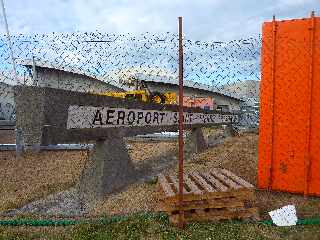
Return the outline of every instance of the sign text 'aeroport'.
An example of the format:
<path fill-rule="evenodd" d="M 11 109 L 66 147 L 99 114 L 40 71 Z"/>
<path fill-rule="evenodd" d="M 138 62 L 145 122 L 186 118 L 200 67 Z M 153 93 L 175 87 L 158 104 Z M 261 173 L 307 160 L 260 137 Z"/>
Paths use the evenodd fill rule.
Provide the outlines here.
<path fill-rule="evenodd" d="M 179 119 L 178 112 L 151 110 L 133 109 L 86 106 L 69 106 L 68 115 L 67 128 L 70 129 L 98 128 L 117 127 L 144 126 L 164 126 L 177 125 Z M 209 124 L 230 123 L 238 121 L 238 116 L 233 114 L 226 114 L 214 113 L 210 114 L 202 113 L 190 113 L 184 112 L 184 124 Z"/>

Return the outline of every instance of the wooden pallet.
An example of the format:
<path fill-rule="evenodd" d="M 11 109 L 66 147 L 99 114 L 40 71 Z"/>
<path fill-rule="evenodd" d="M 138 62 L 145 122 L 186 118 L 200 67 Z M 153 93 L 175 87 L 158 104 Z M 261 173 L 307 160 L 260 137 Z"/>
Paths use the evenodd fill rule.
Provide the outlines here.
<path fill-rule="evenodd" d="M 239 218 L 258 218 L 257 208 L 254 207 L 254 186 L 226 169 L 213 169 L 208 172 L 199 172 L 185 173 L 184 178 L 183 201 L 181 207 L 179 203 L 178 189 L 179 185 L 177 176 L 173 175 L 164 175 L 160 174 L 158 177 L 158 186 L 160 193 L 158 211 L 162 211 L 168 213 L 171 223 L 176 223 L 179 215 L 179 211 L 184 211 L 185 222 L 204 221 Z"/>

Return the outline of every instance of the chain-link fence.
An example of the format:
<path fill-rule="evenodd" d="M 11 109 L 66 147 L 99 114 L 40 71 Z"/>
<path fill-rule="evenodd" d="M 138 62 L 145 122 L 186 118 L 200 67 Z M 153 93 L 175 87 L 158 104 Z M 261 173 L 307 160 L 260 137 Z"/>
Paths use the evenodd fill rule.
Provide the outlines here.
<path fill-rule="evenodd" d="M 122 177 L 133 181 L 125 184 L 127 188 L 104 198 L 91 213 L 123 214 L 141 211 L 154 211 L 155 200 L 158 193 L 154 184 L 158 173 L 172 175 L 177 173 L 178 151 L 177 134 L 175 126 L 160 134 L 150 130 L 151 135 L 127 134 L 125 127 L 108 138 L 94 144 L 91 138 L 84 146 L 72 145 L 49 145 L 64 137 L 63 127 L 46 125 L 49 121 L 43 117 L 38 143 L 50 143 L 24 155 L 22 160 L 17 157 L 19 151 L 17 145 L 7 146 L 16 151 L 0 151 L 0 159 L 3 163 L 0 174 L 2 180 L 0 202 L 0 214 L 7 214 L 27 213 L 80 215 L 84 213 L 87 202 L 80 194 L 109 189 Z M 51 87 L 49 96 L 45 96 L 47 104 L 52 99 L 53 104 L 49 103 L 46 109 L 52 108 L 50 114 L 61 113 L 58 106 L 52 106 L 60 101 L 59 96 L 76 99 L 88 97 L 94 114 L 105 98 L 99 97 L 95 98 L 100 103 L 95 104 L 92 96 L 82 95 L 74 92 L 86 92 L 105 95 L 134 90 L 144 90 L 154 96 L 166 93 L 178 96 L 178 35 L 170 33 L 158 34 L 145 33 L 140 35 L 126 34 L 78 33 L 54 33 L 39 35 L 16 35 L 12 37 L 13 51 L 17 65 L 17 78 L 14 78 L 8 45 L 4 35 L 0 40 L 0 120 L 15 121 L 15 104 L 13 94 L 13 85 L 32 85 L 42 87 Z M 299 78 L 303 78 L 310 61 L 308 39 L 298 40 L 289 37 L 277 36 L 277 44 L 287 52 L 275 57 L 275 37 L 271 35 L 260 36 L 227 42 L 207 42 L 190 40 L 185 35 L 184 44 L 184 104 L 189 107 L 197 107 L 225 112 L 240 112 L 240 121 L 235 127 L 239 130 L 256 129 L 259 124 L 259 101 L 261 49 L 263 44 L 262 60 L 263 74 L 263 93 L 267 96 L 262 105 L 271 113 L 274 99 L 281 107 L 291 109 L 288 114 L 276 109 L 281 116 L 278 121 L 289 118 L 295 121 L 296 110 L 304 113 L 305 106 L 296 106 L 294 91 L 286 91 L 294 88 L 306 92 L 310 90 Z M 258 141 L 257 134 L 239 134 L 239 137 L 228 137 L 235 132 L 225 126 L 197 129 L 188 128 L 185 132 L 185 172 L 197 171 L 201 173 L 218 168 L 227 169 L 255 186 L 257 181 Z M 307 206 L 304 211 L 311 214 L 318 212 L 318 201 L 315 208 L 307 199 L 302 197 L 269 192 L 257 191 L 257 201 L 260 212 L 266 216 L 269 211 L 293 201 L 300 207 Z M 123 111 L 114 100 L 112 108 L 117 109 L 118 121 L 121 112 L 129 117 L 129 111 Z M 83 118 L 73 118 L 80 126 L 74 133 L 82 127 L 87 129 L 89 125 L 81 125 Z M 14 134 L 6 130 L 10 143 L 14 143 Z M 1 131 L 0 143 L 6 143 L 5 131 Z M 275 69 L 282 74 L 283 79 L 278 78 L 275 82 Z M 141 109 L 130 103 L 127 108 L 141 111 Z M 51 88 L 57 88 L 74 91 L 62 93 Z M 107 129 L 99 126 L 96 130 L 97 135 Z M 284 138 L 288 138 L 291 128 L 287 128 Z M 199 141 L 203 144 L 200 155 L 198 149 Z M 79 101 L 77 107 L 88 106 Z M 266 146 L 269 146 L 270 137 L 266 137 Z M 156 109 L 163 111 L 162 106 L 156 105 Z M 101 186 L 100 179 L 105 180 L 106 184 Z M 84 116 L 83 112 L 75 110 L 75 115 L 79 113 Z M 298 122 L 305 126 L 302 117 Z M 93 121 L 103 121 L 99 116 Z M 94 162 L 96 155 L 100 162 Z M 56 118 L 49 123 L 57 123 Z M 25 97 L 24 102 L 32 100 Z M 178 103 L 175 98 L 171 104 Z M 148 112 L 143 116 L 151 116 Z M 150 118 L 144 122 L 152 122 Z M 103 179 L 102 167 L 105 175 Z M 280 148 L 286 145 L 281 143 Z M 49 139 L 51 133 L 54 137 Z"/>
<path fill-rule="evenodd" d="M 83 33 L 58 33 L 27 35 L 16 35 L 12 37 L 14 55 L 16 59 L 18 76 L 15 80 L 13 76 L 9 48 L 5 37 L 0 38 L 1 84 L 1 118 L 13 120 L 14 116 L 11 86 L 17 84 L 46 86 L 71 90 L 98 93 L 112 90 L 117 91 L 135 90 L 141 82 L 153 92 L 177 91 L 178 79 L 178 36 L 172 33 L 156 34 L 147 33 L 139 35 L 127 34 L 122 35 L 99 33 L 101 32 Z M 257 37 L 226 42 L 207 42 L 184 39 L 184 70 L 186 105 L 204 107 L 229 111 L 240 110 L 247 114 L 243 115 L 242 124 L 257 124 L 260 74 L 260 59 L 261 37 Z"/>
<path fill-rule="evenodd" d="M 0 118 L 15 121 L 13 89 L 13 85 L 23 85 L 55 88 L 97 94 L 106 94 L 133 91 L 143 91 L 161 103 L 177 104 L 178 88 L 178 35 L 170 33 L 158 34 L 145 33 L 140 35 L 126 34 L 78 33 L 54 33 L 39 35 L 16 35 L 12 37 L 13 51 L 17 65 L 17 79 L 13 74 L 9 48 L 5 37 L 0 38 L 1 110 Z M 184 97 L 183 102 L 185 106 L 225 112 L 241 112 L 239 127 L 256 127 L 258 121 L 261 37 L 257 37 L 227 42 L 206 42 L 184 39 Z M 102 167 L 92 162 L 97 150 L 91 146 L 88 151 L 82 146 L 50 145 L 40 147 L 41 151 L 25 156 L 17 168 L 14 160 L 10 160 L 3 171 L 11 182 L 6 187 L 7 194 L 0 211 L 7 211 L 11 214 L 30 212 L 45 214 L 82 214 L 84 205 L 90 200 L 81 200 L 79 193 L 101 190 L 99 181 L 91 183 Z M 177 161 L 177 132 L 169 132 L 168 128 L 164 128 L 166 132 L 156 134 L 135 136 L 128 135 L 123 141 L 115 137 L 106 144 L 108 151 L 104 157 L 109 159 L 102 164 L 113 163 L 104 171 L 113 171 L 108 176 L 114 176 L 104 187 L 111 190 L 121 176 L 132 178 L 136 181 L 143 179 L 148 181 L 169 168 L 174 171 Z M 204 128 L 201 148 L 220 145 L 229 136 L 228 129 L 216 128 Z M 189 127 L 185 134 L 185 159 L 193 159 L 193 153 L 199 150 L 198 143 L 194 143 L 195 136 Z M 150 210 L 150 203 L 145 204 L 144 186 L 140 186 L 129 196 L 142 197 L 130 205 L 139 210 Z M 23 133 L 15 139 L 22 142 L 29 139 L 30 132 Z M 18 187 L 19 196 L 13 192 L 12 207 L 6 197 Z M 15 159 L 14 152 L 8 154 L 2 151 L 0 156 L 7 159 Z M 23 144 L 16 144 L 16 152 L 22 151 Z M 75 122 L 80 124 L 85 117 L 83 113 Z M 129 203 L 130 199 L 126 199 L 124 208 L 130 210 Z M 121 109 L 117 113 L 118 118 L 121 112 L 129 116 L 129 112 Z M 80 182 L 81 189 L 74 189 L 75 182 Z M 46 196 L 52 192 L 60 192 L 51 198 Z M 44 200 L 33 202 L 29 199 L 37 199 L 43 196 Z M 124 162 L 128 157 L 128 152 L 130 156 L 130 164 Z M 150 114 L 145 112 L 146 122 L 151 122 L 147 118 Z M 155 131 L 139 131 L 143 134 Z M 27 184 L 21 182 L 21 178 L 26 179 Z M 32 101 L 26 97 L 22 102 Z M 255 136 L 251 136 L 250 141 L 255 141 Z M 70 92 L 70 98 L 77 96 Z M 56 112 L 51 110 L 53 116 L 59 109 L 59 105 Z M 51 100 L 46 96 L 45 103 Z M 226 154 L 225 162 L 230 158 Z M 117 203 L 111 199 L 110 204 Z M 24 185 L 21 189 L 17 185 Z M 56 98 L 53 92 L 51 97 Z M 245 139 L 242 144 L 247 144 Z M 134 169 L 131 169 L 131 161 Z M 19 209 L 11 211 L 7 209 Z"/>

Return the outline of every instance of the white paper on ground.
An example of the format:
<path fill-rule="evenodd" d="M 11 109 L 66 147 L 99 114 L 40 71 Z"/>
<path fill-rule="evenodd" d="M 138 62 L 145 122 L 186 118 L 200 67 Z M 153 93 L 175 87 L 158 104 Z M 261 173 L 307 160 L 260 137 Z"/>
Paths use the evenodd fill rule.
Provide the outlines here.
<path fill-rule="evenodd" d="M 275 211 L 270 211 L 269 214 L 271 217 L 274 224 L 278 226 L 291 226 L 296 225 L 297 221 L 298 221 L 296 213 L 296 210 L 294 205 L 288 205 L 279 209 L 273 210 Z"/>

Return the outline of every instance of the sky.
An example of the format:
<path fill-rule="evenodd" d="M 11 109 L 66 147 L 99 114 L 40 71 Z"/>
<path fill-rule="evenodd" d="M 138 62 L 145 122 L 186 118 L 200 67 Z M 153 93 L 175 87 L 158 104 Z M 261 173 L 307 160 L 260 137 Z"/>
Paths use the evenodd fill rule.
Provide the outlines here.
<path fill-rule="evenodd" d="M 98 31 L 110 33 L 138 33 L 149 32 L 153 33 L 172 32 L 177 32 L 177 17 L 182 15 L 184 24 L 184 33 L 189 39 L 205 41 L 229 41 L 235 39 L 245 38 L 259 34 L 263 22 L 271 20 L 274 13 L 277 19 L 304 18 L 310 15 L 312 9 L 320 14 L 320 0 L 213 0 L 121 0 L 4 0 L 6 8 L 10 31 L 14 34 L 19 33 L 44 33 L 53 32 Z M 4 26 L 1 18 L 0 32 L 4 32 Z"/>
<path fill-rule="evenodd" d="M 96 0 L 4 0 L 10 30 L 14 44 L 14 55 L 18 61 L 35 57 L 36 61 L 45 61 L 56 67 L 70 67 L 74 69 L 82 69 L 95 75 L 108 76 L 127 69 L 137 71 L 138 65 L 142 69 L 152 69 L 156 68 L 168 71 L 168 75 L 177 74 L 177 42 L 176 35 L 178 28 L 178 16 L 183 16 L 184 32 L 187 41 L 184 49 L 185 59 L 185 79 L 194 81 L 214 86 L 223 85 L 230 81 L 257 80 L 261 78 L 260 72 L 261 26 L 264 21 L 270 21 L 275 13 L 277 20 L 308 17 L 313 10 L 320 15 L 320 0 L 208 0 Z M 8 46 L 5 40 L 0 38 L 0 72 L 7 74 L 11 70 Z M 87 40 L 113 40 L 109 43 L 87 43 Z M 5 32 L 3 21 L 1 17 L 0 34 Z M 224 42 L 223 46 L 216 42 Z M 157 41 L 158 37 L 165 40 Z M 125 34 L 118 38 L 119 34 Z"/>

